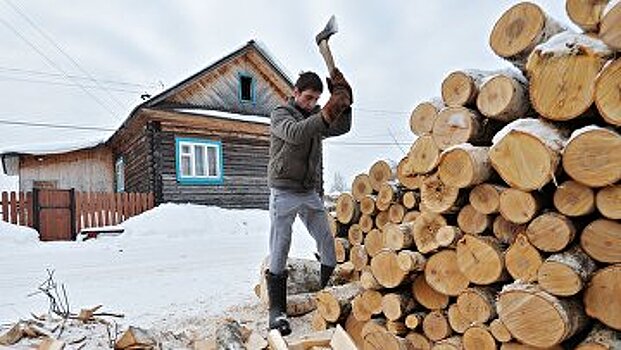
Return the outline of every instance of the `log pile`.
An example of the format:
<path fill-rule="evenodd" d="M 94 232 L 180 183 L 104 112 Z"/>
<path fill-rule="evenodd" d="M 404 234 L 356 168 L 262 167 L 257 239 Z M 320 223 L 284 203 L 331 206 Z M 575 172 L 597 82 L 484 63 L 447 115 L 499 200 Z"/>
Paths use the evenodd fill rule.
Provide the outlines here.
<path fill-rule="evenodd" d="M 621 19 L 621 2 L 567 0 L 568 15 L 586 32 L 575 34 L 529 1 L 512 6 L 498 19 L 490 35 L 491 49 L 515 66 L 501 71 L 463 70 L 450 73 L 442 84 L 441 97 L 420 103 L 412 110 L 410 128 L 417 137 L 406 156 L 396 164 L 380 159 L 353 180 L 351 194 L 345 193 L 338 198 L 332 226 L 338 249 L 355 270 L 351 277 L 358 282 L 320 293 L 313 325 L 317 331 L 341 323 L 360 349 L 409 349 L 615 348 L 620 346 L 621 316 L 621 168 L 621 62 L 617 56 Z"/>

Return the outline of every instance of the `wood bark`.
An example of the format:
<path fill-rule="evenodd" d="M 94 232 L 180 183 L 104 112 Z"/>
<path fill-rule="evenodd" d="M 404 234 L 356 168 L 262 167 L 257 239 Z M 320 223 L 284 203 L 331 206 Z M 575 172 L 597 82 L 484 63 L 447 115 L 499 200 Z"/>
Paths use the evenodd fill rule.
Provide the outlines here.
<path fill-rule="evenodd" d="M 609 63 L 599 74 L 595 83 L 595 103 L 600 114 L 605 121 L 610 124 L 616 126 L 621 126 L 621 104 L 614 96 L 614 91 L 618 91 L 621 86 L 620 80 L 621 74 L 621 59 L 617 59 L 614 61 Z"/>
<path fill-rule="evenodd" d="M 597 271 L 593 276 L 589 283 L 584 295 L 584 303 L 586 314 L 598 320 L 607 326 L 619 331 L 621 330 L 621 298 L 619 298 L 619 291 L 621 284 L 621 265 L 615 264 Z"/>
<path fill-rule="evenodd" d="M 518 340 L 526 344 L 537 347 L 551 347 L 559 344 L 581 330 L 587 324 L 587 319 L 581 306 L 571 299 L 560 299 L 544 291 L 535 285 L 516 282 L 503 288 L 498 297 L 497 304 L 497 310 L 500 319 L 514 337 Z"/>
<path fill-rule="evenodd" d="M 425 277 L 428 284 L 435 290 L 443 294 L 451 296 L 457 296 L 469 286 L 469 279 L 460 271 L 457 260 L 457 254 L 451 250 L 443 250 L 433 255 L 429 258 L 425 267 Z"/>
<path fill-rule="evenodd" d="M 589 333 L 587 337 L 576 348 L 576 350 L 606 350 L 621 349 L 621 332 L 616 331 L 606 327 L 598 323 L 592 329 Z"/>
<path fill-rule="evenodd" d="M 545 290 L 553 295 L 565 297 L 574 295 L 582 290 L 593 273 L 597 268 L 594 261 L 585 253 L 581 250 L 578 245 L 566 251 L 558 254 L 552 255 L 545 260 L 538 270 L 537 277 L 538 284 Z"/>
<path fill-rule="evenodd" d="M 605 187 L 599 190 L 596 196 L 596 204 L 597 208 L 602 215 L 607 218 L 617 220 L 621 219 L 621 185 L 614 185 Z"/>
<path fill-rule="evenodd" d="M 526 118 L 517 120 L 504 127 L 494 138 L 494 144 L 491 148 L 489 154 L 492 165 L 505 182 L 512 187 L 525 191 L 538 190 L 551 181 L 555 174 L 561 158 L 560 152 L 566 139 L 566 133 L 553 125 L 538 119 Z"/>
<path fill-rule="evenodd" d="M 621 152 L 617 152 L 621 147 L 621 135 L 614 131 L 607 129 L 595 127 L 586 127 L 574 132 L 571 138 L 567 143 L 563 152 L 563 167 L 567 174 L 577 181 L 591 187 L 600 187 L 610 185 L 618 182 L 621 178 Z"/>
<path fill-rule="evenodd" d="M 600 262 L 607 263 L 621 263 L 621 223 L 612 220 L 602 219 L 597 219 L 585 227 L 580 237 L 580 244 L 583 250 L 592 258 Z"/>
<path fill-rule="evenodd" d="M 592 213 L 595 209 L 595 197 L 593 189 L 578 182 L 571 180 L 569 180 L 562 183 L 556 190 L 553 197 L 553 202 L 556 209 L 561 213 L 568 216 L 573 217 L 586 215 Z"/>
<path fill-rule="evenodd" d="M 489 147 L 477 147 L 466 144 L 456 146 L 444 151 L 441 156 L 438 170 L 438 174 L 442 182 L 449 186 L 460 188 L 471 187 L 482 183 L 488 179 L 493 172 L 489 158 Z"/>
<path fill-rule="evenodd" d="M 561 24 L 544 13 L 540 7 L 532 3 L 524 2 L 516 5 L 507 10 L 496 22 L 490 36 L 490 45 L 493 51 L 499 56 L 508 60 L 519 68 L 523 69 L 527 60 L 528 56 L 537 45 L 546 41 L 552 36 L 564 30 Z"/>

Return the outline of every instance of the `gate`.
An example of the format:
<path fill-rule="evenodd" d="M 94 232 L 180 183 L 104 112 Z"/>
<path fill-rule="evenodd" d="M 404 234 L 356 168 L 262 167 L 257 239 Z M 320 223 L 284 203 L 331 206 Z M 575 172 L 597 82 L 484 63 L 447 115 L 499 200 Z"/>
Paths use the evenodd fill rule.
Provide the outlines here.
<path fill-rule="evenodd" d="M 39 189 L 35 188 L 33 191 L 34 217 L 34 228 L 40 233 L 40 241 L 75 240 L 75 222 L 74 213 L 75 195 L 74 190 Z"/>

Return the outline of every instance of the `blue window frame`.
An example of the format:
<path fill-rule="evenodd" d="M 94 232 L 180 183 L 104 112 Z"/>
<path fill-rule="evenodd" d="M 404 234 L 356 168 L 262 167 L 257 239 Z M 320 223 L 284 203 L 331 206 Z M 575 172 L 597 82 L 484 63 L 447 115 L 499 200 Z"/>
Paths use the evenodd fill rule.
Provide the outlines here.
<path fill-rule="evenodd" d="M 175 138 L 176 158 L 176 177 L 178 182 L 182 184 L 219 184 L 223 183 L 223 164 L 222 145 L 220 141 L 216 141 L 196 138 L 179 138 Z"/>
<path fill-rule="evenodd" d="M 238 75 L 238 97 L 241 103 L 255 103 L 255 79 L 251 74 L 239 72 Z"/>

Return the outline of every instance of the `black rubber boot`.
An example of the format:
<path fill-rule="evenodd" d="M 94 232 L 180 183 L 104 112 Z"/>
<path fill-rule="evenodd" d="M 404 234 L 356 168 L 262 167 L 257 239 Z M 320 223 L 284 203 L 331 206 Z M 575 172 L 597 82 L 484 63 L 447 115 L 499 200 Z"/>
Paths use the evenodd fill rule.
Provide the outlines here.
<path fill-rule="evenodd" d="M 320 281 L 322 289 L 326 287 L 335 268 L 336 267 L 332 266 L 321 264 L 321 268 L 320 273 L 321 271 L 321 277 Z"/>
<path fill-rule="evenodd" d="M 285 336 L 291 333 L 290 325 L 286 313 L 286 284 L 287 276 L 286 272 L 276 275 L 266 270 L 266 276 L 269 301 L 269 329 L 276 329 L 280 331 L 281 335 Z"/>

